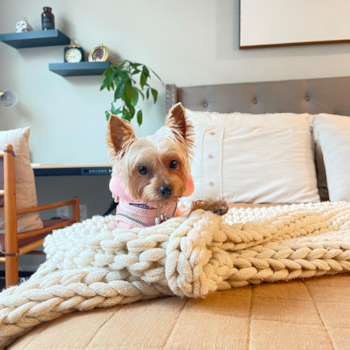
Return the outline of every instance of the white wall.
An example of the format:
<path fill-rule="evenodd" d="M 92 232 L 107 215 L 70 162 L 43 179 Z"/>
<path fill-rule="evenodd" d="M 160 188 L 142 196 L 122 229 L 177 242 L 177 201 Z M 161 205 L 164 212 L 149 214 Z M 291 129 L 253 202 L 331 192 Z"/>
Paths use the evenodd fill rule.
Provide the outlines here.
<path fill-rule="evenodd" d="M 26 16 L 35 29 L 40 29 L 42 6 L 52 6 L 56 22 L 56 27 L 72 38 L 77 39 L 86 53 L 101 42 L 110 48 L 112 62 L 122 59 L 128 59 L 145 63 L 157 72 L 165 83 L 174 83 L 180 86 L 309 78 L 343 76 L 350 75 L 350 44 L 339 44 L 239 50 L 238 45 L 239 19 L 239 0 L 231 0 L 53 0 L 49 1 L 31 0 L 0 0 L 0 33 L 13 32 L 17 21 Z M 30 125 L 31 133 L 32 161 L 42 163 L 63 163 L 70 164 L 103 163 L 108 162 L 104 138 L 106 124 L 104 112 L 110 105 L 113 93 L 99 92 L 101 77 L 77 77 L 63 78 L 49 71 L 48 63 L 63 62 L 63 47 L 32 48 L 17 50 L 0 42 L 0 89 L 11 89 L 18 92 L 21 101 L 12 109 L 0 109 L 0 130 Z M 109 204 L 110 199 L 107 187 L 108 179 L 102 177 L 94 182 L 86 178 L 57 178 L 37 179 L 39 204 L 58 200 L 58 197 L 80 195 L 83 203 L 89 205 L 89 215 L 98 214 Z M 138 131 L 141 135 L 153 132 L 165 121 L 165 92 L 163 87 L 155 81 L 160 93 L 159 102 L 155 106 L 151 103 L 144 103 L 145 121 Z"/>
<path fill-rule="evenodd" d="M 350 75 L 350 62 L 349 44 L 308 46 L 243 50 L 238 50 L 239 0 L 99 0 L 54 0 L 48 1 L 32 0 L 0 1 L 0 33 L 13 32 L 17 21 L 26 16 L 35 29 L 40 29 L 41 14 L 43 5 L 51 5 L 55 16 L 56 26 L 70 37 L 78 40 L 86 52 L 103 42 L 110 48 L 112 61 L 125 58 L 145 63 L 155 70 L 166 83 L 175 83 L 179 86 L 303 78 Z M 14 109 L 0 109 L 0 129 L 29 125 L 32 129 L 32 145 L 33 161 L 43 163 L 103 163 L 108 161 L 104 143 L 105 125 L 104 110 L 109 107 L 112 95 L 106 91 L 99 92 L 101 77 L 76 77 L 64 78 L 48 71 L 48 63 L 63 61 L 63 47 L 30 48 L 17 50 L 0 42 L 0 89 L 13 89 L 19 93 L 20 102 Z M 152 132 L 163 123 L 165 111 L 164 88 L 159 83 L 160 99 L 157 105 L 145 104 L 145 123 L 139 131 L 140 135 Z"/>

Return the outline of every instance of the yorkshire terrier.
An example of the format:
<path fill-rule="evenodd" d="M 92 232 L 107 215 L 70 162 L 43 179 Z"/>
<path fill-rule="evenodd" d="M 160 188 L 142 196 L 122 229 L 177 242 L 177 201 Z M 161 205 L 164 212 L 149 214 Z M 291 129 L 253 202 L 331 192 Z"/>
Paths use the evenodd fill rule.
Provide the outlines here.
<path fill-rule="evenodd" d="M 131 124 L 114 115 L 110 116 L 108 124 L 107 143 L 109 150 L 109 154 L 115 162 L 109 186 L 114 200 L 118 202 L 116 218 L 119 227 L 129 229 L 136 227 L 146 227 L 161 223 L 172 217 L 186 215 L 197 209 L 209 210 L 219 215 L 224 215 L 229 210 L 225 201 L 208 202 L 200 201 L 193 202 L 190 210 L 177 208 L 177 201 L 184 196 L 190 196 L 194 190 L 193 180 L 191 176 L 190 165 L 193 157 L 194 139 L 194 131 L 191 123 L 186 116 L 185 110 L 179 102 L 169 112 L 166 118 L 165 125 L 154 134 L 145 138 L 138 138 Z"/>

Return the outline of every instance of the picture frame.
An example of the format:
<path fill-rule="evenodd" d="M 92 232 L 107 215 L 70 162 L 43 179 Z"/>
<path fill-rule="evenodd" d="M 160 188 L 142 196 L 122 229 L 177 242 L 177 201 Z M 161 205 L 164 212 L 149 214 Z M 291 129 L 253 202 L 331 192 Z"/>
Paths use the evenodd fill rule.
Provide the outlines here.
<path fill-rule="evenodd" d="M 92 49 L 89 54 L 88 61 L 91 62 L 104 62 L 108 60 L 109 54 L 109 49 L 105 46 L 102 44 L 100 44 L 100 45 Z"/>
<path fill-rule="evenodd" d="M 309 0 L 306 2 L 302 0 L 240 0 L 239 19 L 239 48 L 243 49 L 286 46 L 319 44 L 334 43 L 346 43 L 350 42 L 350 27 L 348 24 L 350 21 L 350 2 L 339 0 Z"/>

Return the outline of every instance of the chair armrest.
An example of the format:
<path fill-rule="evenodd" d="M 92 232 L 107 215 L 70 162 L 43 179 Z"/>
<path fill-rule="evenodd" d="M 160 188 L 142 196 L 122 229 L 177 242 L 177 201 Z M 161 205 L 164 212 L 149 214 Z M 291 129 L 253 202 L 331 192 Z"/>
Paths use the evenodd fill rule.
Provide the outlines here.
<path fill-rule="evenodd" d="M 73 220 L 67 220 L 63 222 L 57 224 L 32 231 L 18 234 L 18 239 L 19 241 L 34 237 L 48 232 L 69 226 L 75 223 L 76 221 L 72 219 Z"/>
<path fill-rule="evenodd" d="M 72 224 L 80 221 L 79 204 L 79 198 L 74 196 L 73 200 L 61 202 L 54 203 L 30 208 L 21 209 L 17 211 L 17 215 L 21 215 L 36 212 L 52 209 L 69 205 L 73 205 L 73 216 L 71 220 L 68 220 L 61 223 L 56 224 L 52 226 L 46 227 L 32 231 L 18 234 L 18 240 L 23 240 L 29 238 L 57 229 L 65 227 Z"/>
<path fill-rule="evenodd" d="M 72 220 L 75 222 L 79 222 L 80 220 L 79 199 L 79 198 L 75 196 L 73 200 L 54 203 L 46 205 L 39 206 L 28 208 L 21 209 L 17 210 L 17 215 L 22 215 L 30 213 L 42 211 L 56 208 L 71 205 L 73 206 L 73 216 Z"/>
<path fill-rule="evenodd" d="M 17 210 L 17 215 L 22 215 L 35 212 L 43 211 L 56 208 L 62 207 L 70 205 L 75 205 L 80 202 L 79 201 L 77 197 L 73 197 L 75 198 L 73 200 L 60 202 L 44 205 L 33 207 L 28 208 L 20 209 Z"/>

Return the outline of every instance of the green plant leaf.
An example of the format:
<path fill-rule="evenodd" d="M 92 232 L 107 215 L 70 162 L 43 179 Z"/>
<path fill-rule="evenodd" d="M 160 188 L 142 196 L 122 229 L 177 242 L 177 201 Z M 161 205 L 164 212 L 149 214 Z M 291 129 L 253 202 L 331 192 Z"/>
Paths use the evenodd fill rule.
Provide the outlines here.
<path fill-rule="evenodd" d="M 104 75 L 106 76 L 110 74 L 113 68 L 112 69 L 112 65 L 111 65 L 103 72 L 103 76 Z"/>
<path fill-rule="evenodd" d="M 142 123 L 142 119 L 143 115 L 142 110 L 139 110 L 137 113 L 137 120 L 139 127 Z"/>
<path fill-rule="evenodd" d="M 136 68 L 142 65 L 142 64 L 134 62 L 130 62 L 129 60 L 129 65 L 134 68 Z"/>
<path fill-rule="evenodd" d="M 147 81 L 147 77 L 142 71 L 140 78 L 140 83 L 142 89 L 145 85 Z"/>
<path fill-rule="evenodd" d="M 144 65 L 142 71 L 143 74 L 147 77 L 149 77 L 150 76 L 148 68 Z"/>
<path fill-rule="evenodd" d="M 136 87 L 132 87 L 131 92 L 131 104 L 134 108 L 137 105 L 139 97 L 139 95 L 138 91 Z"/>
<path fill-rule="evenodd" d="M 135 108 L 131 105 L 128 106 L 130 116 L 130 120 L 134 117 L 135 113 Z"/>
<path fill-rule="evenodd" d="M 122 100 L 127 104 L 125 105 L 130 105 L 131 103 L 132 88 L 131 83 L 130 81 L 126 81 L 124 91 L 122 97 L 121 96 Z"/>
<path fill-rule="evenodd" d="M 149 97 L 149 90 L 151 89 L 147 89 L 146 96 L 148 101 Z"/>
<path fill-rule="evenodd" d="M 155 75 L 160 81 L 164 86 L 164 83 L 160 77 L 155 73 L 155 70 L 154 72 L 151 68 L 150 70 L 151 70 L 153 74 L 156 74 Z"/>
<path fill-rule="evenodd" d="M 135 75 L 141 72 L 141 71 L 135 68 L 133 72 L 130 74 Z"/>
<path fill-rule="evenodd" d="M 117 110 L 116 110 L 114 105 L 112 102 L 111 107 L 111 113 L 116 115 L 117 114 Z"/>
<path fill-rule="evenodd" d="M 119 106 L 116 110 L 115 108 L 113 105 L 113 111 L 112 113 L 112 108 L 109 112 L 108 110 L 109 114 L 113 114 L 118 116 L 119 116 L 119 118 L 122 113 L 122 108 L 120 107 Z"/>
<path fill-rule="evenodd" d="M 118 77 L 123 80 L 126 81 L 130 80 L 129 73 L 126 71 L 122 70 L 121 72 L 120 70 Z"/>
<path fill-rule="evenodd" d="M 131 120 L 133 117 L 131 112 L 126 108 L 125 107 L 124 115 L 126 120 L 131 121 Z M 132 105 L 131 107 L 133 108 Z"/>
<path fill-rule="evenodd" d="M 112 71 L 113 70 L 108 71 L 109 67 L 104 73 L 106 73 L 106 77 L 105 77 L 100 89 L 100 91 L 107 87 L 107 90 L 109 86 L 113 79 L 114 79 L 113 76 L 116 73 Z"/>
<path fill-rule="evenodd" d="M 106 119 L 108 121 L 110 117 L 110 111 L 105 111 Z"/>
<path fill-rule="evenodd" d="M 125 81 L 121 80 L 122 81 L 118 81 L 116 90 L 115 91 L 114 97 L 114 101 L 116 101 L 121 98 L 124 92 L 125 86 Z"/>
<path fill-rule="evenodd" d="M 151 92 L 153 96 L 154 101 L 154 105 L 155 104 L 157 100 L 158 94 L 157 90 L 156 90 L 152 88 L 151 87 Z"/>
<path fill-rule="evenodd" d="M 111 73 L 107 75 L 104 81 L 106 84 L 107 85 L 111 84 L 112 82 L 118 74 L 118 71 L 112 71 Z"/>
<path fill-rule="evenodd" d="M 139 93 L 140 94 L 141 94 L 143 101 L 145 97 L 144 94 L 139 88 L 135 87 L 138 91 Z"/>
<path fill-rule="evenodd" d="M 117 65 L 119 69 L 123 67 L 123 66 L 129 61 L 125 60 L 123 61 L 122 61 L 118 63 L 117 64 Z"/>
<path fill-rule="evenodd" d="M 124 107 L 126 106 L 123 106 L 121 114 L 121 118 L 124 119 L 125 119 L 130 121 L 129 114 L 126 108 Z"/>
<path fill-rule="evenodd" d="M 100 92 L 101 91 L 107 87 L 107 84 L 104 82 L 103 82 L 100 88 Z"/>

